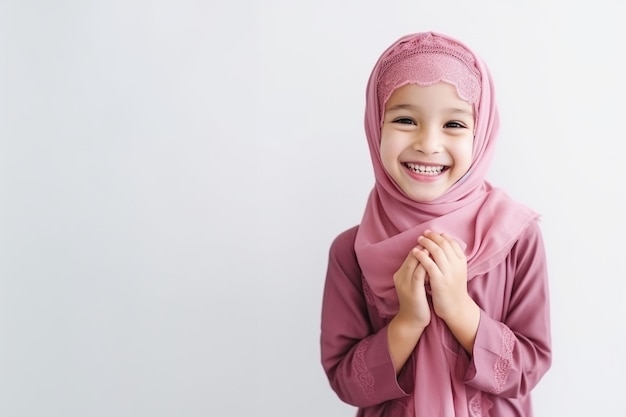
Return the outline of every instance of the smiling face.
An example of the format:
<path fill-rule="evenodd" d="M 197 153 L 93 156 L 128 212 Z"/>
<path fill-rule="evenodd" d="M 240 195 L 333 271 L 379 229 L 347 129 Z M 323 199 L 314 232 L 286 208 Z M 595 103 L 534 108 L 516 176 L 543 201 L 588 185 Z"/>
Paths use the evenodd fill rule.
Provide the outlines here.
<path fill-rule="evenodd" d="M 426 87 L 409 84 L 394 90 L 385 105 L 381 132 L 380 155 L 385 170 L 408 197 L 417 202 L 426 202 L 434 200 L 442 195 L 468 171 L 472 162 L 474 119 L 472 106 L 457 95 L 456 87 L 443 81 Z"/>

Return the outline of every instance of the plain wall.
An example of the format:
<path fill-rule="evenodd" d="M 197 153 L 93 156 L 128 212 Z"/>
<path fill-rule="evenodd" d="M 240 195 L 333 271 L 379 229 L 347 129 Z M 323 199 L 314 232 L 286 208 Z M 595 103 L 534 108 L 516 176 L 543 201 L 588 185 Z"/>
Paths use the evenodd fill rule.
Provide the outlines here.
<path fill-rule="evenodd" d="M 623 130 L 626 65 L 620 55 L 626 34 L 619 2 L 537 1 L 533 2 L 299 1 L 232 2 L 179 0 L 31 1 L 1 0 L 0 5 L 0 416 L 12 417 L 354 416 L 355 409 L 340 402 L 329 386 L 318 359 L 320 306 L 329 244 L 339 232 L 359 222 L 373 179 L 363 128 L 365 84 L 376 59 L 388 45 L 404 34 L 432 29 L 459 38 L 485 59 L 495 79 L 502 126 L 490 180 L 539 212 L 549 259 L 554 351 L 553 367 L 534 391 L 536 416 L 621 416 L 626 332 L 625 204 L 622 196 L 626 179 Z"/>

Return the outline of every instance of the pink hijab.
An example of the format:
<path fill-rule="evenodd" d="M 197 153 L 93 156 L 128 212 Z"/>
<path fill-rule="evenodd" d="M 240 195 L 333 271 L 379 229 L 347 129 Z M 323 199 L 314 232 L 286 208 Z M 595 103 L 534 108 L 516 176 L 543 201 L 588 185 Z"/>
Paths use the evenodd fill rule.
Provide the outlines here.
<path fill-rule="evenodd" d="M 373 295 L 380 314 L 385 317 L 393 317 L 398 310 L 398 301 L 392 277 L 417 242 L 417 238 L 427 229 L 450 234 L 460 241 L 468 260 L 468 280 L 485 273 L 503 261 L 523 231 L 538 215 L 531 210 L 511 200 L 502 190 L 494 187 L 485 180 L 494 151 L 499 127 L 499 119 L 491 76 L 483 61 L 458 40 L 432 32 L 407 35 L 399 39 L 382 54 L 371 73 L 367 89 L 365 119 L 365 128 L 375 175 L 375 185 L 370 194 L 355 242 L 355 250 L 365 280 Z M 466 175 L 440 197 L 427 203 L 416 202 L 406 196 L 387 173 L 380 159 L 380 137 L 382 116 L 386 101 L 393 90 L 407 83 L 426 85 L 445 80 L 455 85 L 460 97 L 473 104 L 475 112 L 475 132 L 472 164 Z M 416 363 L 420 363 L 420 372 L 416 372 L 415 407 L 417 416 L 467 416 L 467 404 L 463 384 L 453 376 L 458 356 L 443 347 L 443 341 L 449 331 L 445 323 L 433 313 L 433 318 L 418 344 Z M 436 68 L 437 64 L 446 68 Z"/>

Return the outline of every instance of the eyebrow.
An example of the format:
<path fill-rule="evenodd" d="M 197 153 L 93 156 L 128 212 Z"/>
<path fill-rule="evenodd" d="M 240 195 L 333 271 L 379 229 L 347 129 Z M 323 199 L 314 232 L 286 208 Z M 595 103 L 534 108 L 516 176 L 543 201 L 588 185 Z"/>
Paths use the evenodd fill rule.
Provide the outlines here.
<path fill-rule="evenodd" d="M 419 106 L 415 106 L 410 104 L 398 104 L 386 109 L 385 113 L 401 110 L 408 110 L 413 111 L 420 110 Z M 445 108 L 443 112 L 447 113 L 461 114 L 473 117 L 473 112 L 463 109 L 455 107 Z"/>

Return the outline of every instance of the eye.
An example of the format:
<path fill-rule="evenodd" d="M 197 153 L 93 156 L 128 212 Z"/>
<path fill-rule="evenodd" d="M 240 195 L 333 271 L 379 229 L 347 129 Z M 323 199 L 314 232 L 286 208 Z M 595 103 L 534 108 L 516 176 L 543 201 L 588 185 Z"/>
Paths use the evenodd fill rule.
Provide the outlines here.
<path fill-rule="evenodd" d="M 401 117 L 396 119 L 395 120 L 394 118 L 393 123 L 406 124 L 410 125 L 414 125 L 416 124 L 414 120 L 410 118 L 405 117 Z"/>
<path fill-rule="evenodd" d="M 446 128 L 461 129 L 466 127 L 463 123 L 455 121 L 449 121 L 451 122 L 447 122 L 444 126 Z"/>

